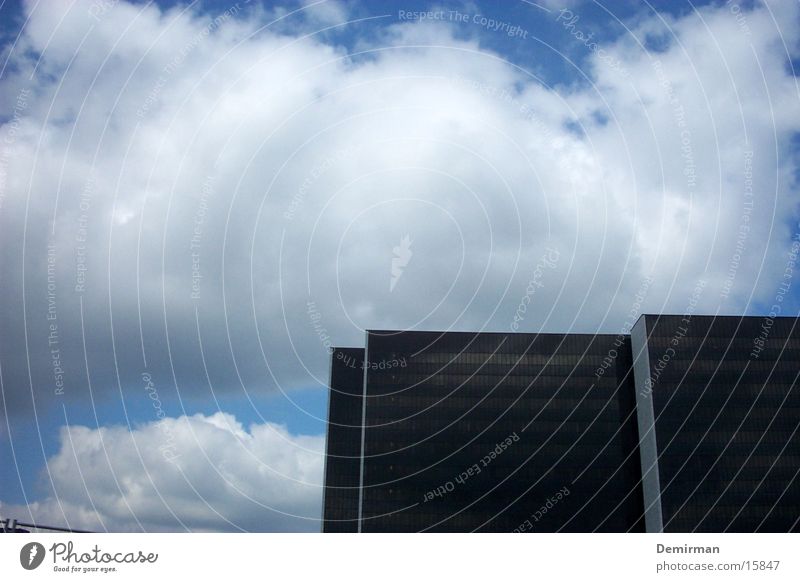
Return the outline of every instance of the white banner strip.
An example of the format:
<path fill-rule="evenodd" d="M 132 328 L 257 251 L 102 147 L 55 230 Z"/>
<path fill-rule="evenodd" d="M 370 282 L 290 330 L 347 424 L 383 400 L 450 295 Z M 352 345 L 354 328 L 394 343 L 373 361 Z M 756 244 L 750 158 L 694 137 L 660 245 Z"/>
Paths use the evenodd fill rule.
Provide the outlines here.
<path fill-rule="evenodd" d="M 380 582 L 385 581 L 444 580 L 469 581 L 565 579 L 604 580 L 695 580 L 703 578 L 721 580 L 800 580 L 799 538 L 792 534 L 657 535 L 651 534 L 481 534 L 377 535 L 339 534 L 7 534 L 0 538 L 4 580 L 86 579 L 121 580 L 207 580 L 216 575 L 229 579 L 336 580 Z"/>

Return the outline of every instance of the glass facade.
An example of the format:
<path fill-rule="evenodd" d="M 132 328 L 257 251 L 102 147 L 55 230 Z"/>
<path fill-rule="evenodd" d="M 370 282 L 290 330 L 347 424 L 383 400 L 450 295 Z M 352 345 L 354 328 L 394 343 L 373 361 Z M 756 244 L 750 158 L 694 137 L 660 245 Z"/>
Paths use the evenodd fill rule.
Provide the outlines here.
<path fill-rule="evenodd" d="M 358 528 L 358 511 L 361 457 L 363 372 L 364 348 L 334 348 L 331 357 L 330 390 L 328 416 L 328 430 L 326 447 L 325 480 L 323 503 L 323 532 L 356 532 Z"/>
<path fill-rule="evenodd" d="M 643 512 L 629 336 L 589 335 L 405 332 L 369 332 L 367 342 L 366 393 L 361 532 L 573 531 L 643 531 Z"/>
<path fill-rule="evenodd" d="M 636 396 L 640 417 L 645 504 L 648 508 L 647 531 L 686 532 L 778 532 L 797 531 L 800 514 L 800 435 L 797 430 L 800 423 L 800 327 L 796 318 L 677 316 L 648 316 L 642 316 L 632 332 L 636 369 Z"/>
<path fill-rule="evenodd" d="M 784 532 L 800 530 L 800 325 L 800 318 L 673 316 L 642 315 L 628 335 L 612 335 L 431 332 L 367 332 L 366 349 L 338 348 L 332 354 L 323 531 L 362 532 L 594 532 Z"/>

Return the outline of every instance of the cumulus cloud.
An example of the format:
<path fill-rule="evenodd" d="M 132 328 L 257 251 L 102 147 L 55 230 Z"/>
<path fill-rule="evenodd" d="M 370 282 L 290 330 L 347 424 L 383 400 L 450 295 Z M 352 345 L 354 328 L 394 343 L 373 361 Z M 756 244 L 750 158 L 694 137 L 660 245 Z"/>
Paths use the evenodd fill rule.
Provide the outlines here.
<path fill-rule="evenodd" d="M 49 459 L 41 478 L 51 484 L 56 495 L 19 507 L 0 503 L 1 514 L 48 525 L 66 524 L 71 528 L 106 531 L 320 531 L 323 438 L 291 434 L 282 426 L 270 423 L 258 424 L 245 428 L 231 415 L 220 412 L 210 416 L 198 415 L 164 419 L 133 428 L 118 426 L 93 429 L 81 426 L 62 427 L 59 437 L 59 451 Z"/>
<path fill-rule="evenodd" d="M 584 18 L 569 26 L 547 15 L 564 54 L 526 39 L 526 63 L 511 62 L 487 47 L 490 30 L 443 21 L 374 23 L 362 37 L 360 24 L 344 24 L 355 52 L 329 31 L 350 17 L 345 3 L 266 9 L 242 1 L 209 15 L 184 6 L 170 9 L 120 2 L 94 14 L 90 2 L 27 4 L 27 23 L 16 45 L 7 48 L 0 84 L 3 103 L 16 104 L 0 129 L 3 144 L 0 237 L 3 407 L 18 423 L 34 408 L 140 392 L 141 373 L 152 374 L 165 401 L 176 396 L 208 402 L 218 394 L 266 393 L 300 387 L 325 388 L 328 344 L 359 345 L 367 328 L 509 330 L 540 258 L 559 252 L 518 325 L 520 331 L 619 331 L 645 281 L 641 311 L 683 313 L 698 280 L 707 281 L 697 312 L 740 313 L 772 299 L 785 267 L 789 241 L 797 231 L 796 133 L 800 127 L 799 89 L 788 60 L 798 56 L 797 4 L 759 5 L 735 15 L 726 4 L 675 17 L 643 12 L 618 39 L 587 42 L 593 23 Z M 562 59 L 568 75 L 549 85 L 539 73 L 551 59 Z M 391 283 L 395 247 L 411 241 L 402 277 Z"/>

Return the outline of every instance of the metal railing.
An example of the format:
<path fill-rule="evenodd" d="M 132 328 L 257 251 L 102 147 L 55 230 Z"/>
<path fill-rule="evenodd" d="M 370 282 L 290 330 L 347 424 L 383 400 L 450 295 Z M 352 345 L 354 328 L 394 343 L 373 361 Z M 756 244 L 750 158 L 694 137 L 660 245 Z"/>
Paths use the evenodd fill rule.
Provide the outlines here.
<path fill-rule="evenodd" d="M 0 532 L 5 533 L 31 533 L 27 530 L 21 528 L 33 528 L 39 530 L 44 530 L 56 532 L 79 533 L 95 533 L 90 531 L 59 527 L 30 523 L 19 522 L 15 519 L 10 519 L 0 519 Z"/>

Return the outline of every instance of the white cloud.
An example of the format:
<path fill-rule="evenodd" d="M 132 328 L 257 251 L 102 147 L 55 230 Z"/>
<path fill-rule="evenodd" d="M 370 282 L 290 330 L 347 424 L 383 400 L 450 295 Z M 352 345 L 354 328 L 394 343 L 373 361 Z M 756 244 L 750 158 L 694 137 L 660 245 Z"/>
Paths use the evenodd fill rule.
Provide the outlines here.
<path fill-rule="evenodd" d="M 307 19 L 321 28 L 331 27 L 349 22 L 349 17 L 347 8 L 345 4 L 336 0 L 329 0 L 322 2 L 318 0 L 301 0 L 301 5 L 304 7 L 303 14 Z"/>
<path fill-rule="evenodd" d="M 218 413 L 210 416 L 167 418 L 130 429 L 120 426 L 93 429 L 80 426 L 63 427 L 60 433 L 60 449 L 48 462 L 43 479 L 51 480 L 56 494 L 44 500 L 35 501 L 26 508 L 0 503 L 0 513 L 24 521 L 53 525 L 67 524 L 74 529 L 121 531 L 319 531 L 324 438 L 289 434 L 284 427 L 272 423 L 256 424 L 246 429 L 230 414 Z"/>
<path fill-rule="evenodd" d="M 697 312 L 737 313 L 773 298 L 783 272 L 797 204 L 796 155 L 789 142 L 800 128 L 798 85 L 786 67 L 787 51 L 796 56 L 798 5 L 784 2 L 745 11 L 747 30 L 725 4 L 674 19 L 645 14 L 631 25 L 631 34 L 591 50 L 557 22 L 566 53 L 590 55 L 585 70 L 551 88 L 484 47 L 487 31 L 444 22 L 394 23 L 361 38 L 357 24 L 346 27 L 361 54 L 353 57 L 327 36 L 305 35 L 348 15 L 338 3 L 314 17 L 248 6 L 224 18 L 121 2 L 95 19 L 88 14 L 90 2 L 31 4 L 28 23 L 0 81 L 3 103 L 26 101 L 19 118 L 0 127 L 0 140 L 14 138 L 4 156 L 0 221 L 0 260 L 3 264 L 0 350 L 8 410 L 23 417 L 33 391 L 40 406 L 54 401 L 50 366 L 33 365 L 33 387 L 28 385 L 27 362 L 49 362 L 46 244 L 55 218 L 57 316 L 66 385 L 64 399 L 73 402 L 116 397 L 116 389 L 88 392 L 87 365 L 94 386 L 138 387 L 143 369 L 152 373 L 163 396 L 208 400 L 218 393 L 263 392 L 327 383 L 327 355 L 306 303 L 313 300 L 326 334 L 339 345 L 359 345 L 365 328 L 508 329 L 545 247 L 560 252 L 558 266 L 547 271 L 519 330 L 618 332 L 644 278 L 654 277 L 642 310 L 682 313 L 699 278 L 709 281 Z M 413 241 L 413 257 L 393 290 L 388 287 L 394 248 L 405 235 Z M 752 152 L 753 205 L 742 250 L 740 243 L 748 152 Z M 539 72 L 553 55 L 530 46 L 530 70 Z M 655 52 L 641 49 L 648 35 L 666 38 Z M 86 258 L 85 290 L 76 291 L 81 256 Z M 625 68 L 608 66 L 601 56 L 610 55 Z M 208 511 L 192 526 L 209 527 Z M 592 22 L 583 17 L 579 27 L 588 35 Z M 108 514 L 124 523 L 124 507 Z"/>

